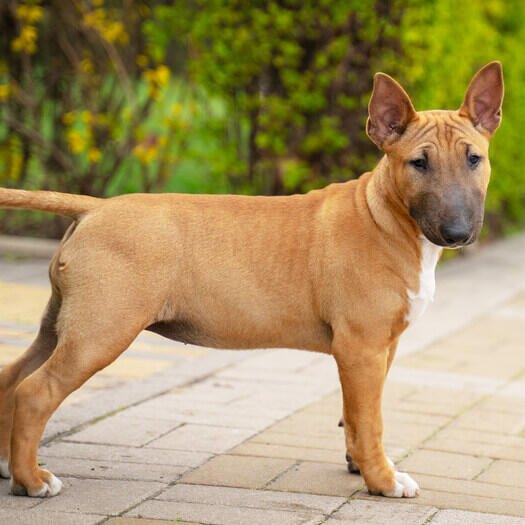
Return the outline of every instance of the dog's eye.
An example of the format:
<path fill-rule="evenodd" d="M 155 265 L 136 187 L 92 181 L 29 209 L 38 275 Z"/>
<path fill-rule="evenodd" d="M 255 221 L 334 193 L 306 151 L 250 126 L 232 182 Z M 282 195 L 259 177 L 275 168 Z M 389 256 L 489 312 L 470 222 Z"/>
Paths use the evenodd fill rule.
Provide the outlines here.
<path fill-rule="evenodd" d="M 410 160 L 410 164 L 420 171 L 426 171 L 428 167 L 428 164 L 427 159 L 422 157 L 422 158 L 415 159 L 411 161 Z"/>
<path fill-rule="evenodd" d="M 468 163 L 470 168 L 476 168 L 479 164 L 481 161 L 481 156 L 480 156 L 476 154 L 468 154 L 467 159 Z"/>

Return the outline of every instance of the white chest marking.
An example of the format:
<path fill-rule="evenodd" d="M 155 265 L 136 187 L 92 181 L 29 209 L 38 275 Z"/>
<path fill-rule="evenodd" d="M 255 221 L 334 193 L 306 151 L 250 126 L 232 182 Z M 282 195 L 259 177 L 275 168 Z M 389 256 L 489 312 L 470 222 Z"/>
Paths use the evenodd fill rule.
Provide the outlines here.
<path fill-rule="evenodd" d="M 421 268 L 419 278 L 419 288 L 415 291 L 408 289 L 407 293 L 409 300 L 409 309 L 406 319 L 410 324 L 417 320 L 425 311 L 429 303 L 434 300 L 435 286 L 435 270 L 442 248 L 432 243 L 425 238 L 421 238 L 421 245 L 422 254 L 421 261 Z"/>

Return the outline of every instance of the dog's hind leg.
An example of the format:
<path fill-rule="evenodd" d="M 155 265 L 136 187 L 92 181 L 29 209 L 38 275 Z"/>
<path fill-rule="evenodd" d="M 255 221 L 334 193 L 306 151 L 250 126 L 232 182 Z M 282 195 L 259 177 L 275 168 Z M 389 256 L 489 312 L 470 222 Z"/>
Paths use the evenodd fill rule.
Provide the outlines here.
<path fill-rule="evenodd" d="M 8 465 L 11 429 L 14 407 L 14 395 L 17 385 L 30 374 L 42 365 L 49 357 L 55 348 L 57 341 L 55 326 L 60 306 L 60 297 L 54 292 L 46 308 L 37 337 L 25 353 L 0 371 L 0 477 L 10 477 Z"/>
<path fill-rule="evenodd" d="M 15 391 L 13 422 L 11 434 L 10 468 L 11 474 L 11 490 L 14 494 L 41 497 L 57 495 L 62 486 L 61 482 L 52 473 L 39 468 L 37 460 L 38 445 L 48 419 L 65 398 L 80 386 L 96 372 L 113 362 L 129 345 L 147 323 L 143 322 L 144 309 L 142 304 L 133 304 L 129 298 L 123 295 L 117 287 L 106 282 L 101 286 L 92 286 L 88 295 L 84 289 L 76 290 L 73 296 L 64 294 L 57 325 L 58 339 L 56 348 L 47 361 L 18 385 Z"/>

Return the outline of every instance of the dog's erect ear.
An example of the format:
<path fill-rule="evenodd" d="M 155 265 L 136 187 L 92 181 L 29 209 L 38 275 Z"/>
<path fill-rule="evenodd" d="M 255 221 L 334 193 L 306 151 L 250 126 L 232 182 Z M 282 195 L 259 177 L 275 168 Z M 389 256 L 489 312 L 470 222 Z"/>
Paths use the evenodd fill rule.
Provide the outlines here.
<path fill-rule="evenodd" d="M 367 123 L 367 133 L 370 138 L 379 148 L 383 149 L 394 142 L 401 136 L 409 122 L 417 118 L 417 114 L 410 99 L 402 87 L 393 79 L 389 76 L 383 73 L 377 73 L 374 77 L 374 81 L 373 92 L 369 104 L 369 117 Z"/>
<path fill-rule="evenodd" d="M 501 121 L 501 107 L 503 99 L 504 89 L 502 67 L 500 62 L 495 61 L 488 64 L 479 70 L 473 78 L 466 92 L 464 100 L 459 112 L 460 115 L 468 117 L 478 129 L 481 133 L 491 135 L 495 132 Z"/>

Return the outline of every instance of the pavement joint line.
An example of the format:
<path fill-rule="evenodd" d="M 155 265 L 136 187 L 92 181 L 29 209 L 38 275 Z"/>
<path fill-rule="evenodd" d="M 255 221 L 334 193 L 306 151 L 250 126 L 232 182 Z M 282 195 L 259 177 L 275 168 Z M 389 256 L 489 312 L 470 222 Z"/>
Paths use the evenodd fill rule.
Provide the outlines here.
<path fill-rule="evenodd" d="M 182 422 L 164 432 L 144 443 L 139 447 L 137 448 L 144 448 L 146 447 L 153 442 L 163 437 L 172 432 L 185 426 L 187 426 L 188 422 Z"/>
<path fill-rule="evenodd" d="M 426 525 L 431 524 L 431 523 L 436 515 L 440 512 L 440 509 L 439 509 L 425 519 L 425 521 L 420 525 Z"/>
<path fill-rule="evenodd" d="M 288 468 L 284 470 L 285 471 L 279 473 L 271 479 L 266 483 L 264 485 L 261 490 L 265 490 L 269 485 L 289 472 L 293 469 L 297 467 L 301 464 L 301 460 L 296 460 L 296 462 Z"/>
<path fill-rule="evenodd" d="M 471 479 L 474 481 L 475 481 L 485 472 L 498 460 L 491 458 L 490 457 L 491 461 L 486 467 L 482 468 L 482 470 Z M 496 482 L 495 484 L 497 484 Z"/>

